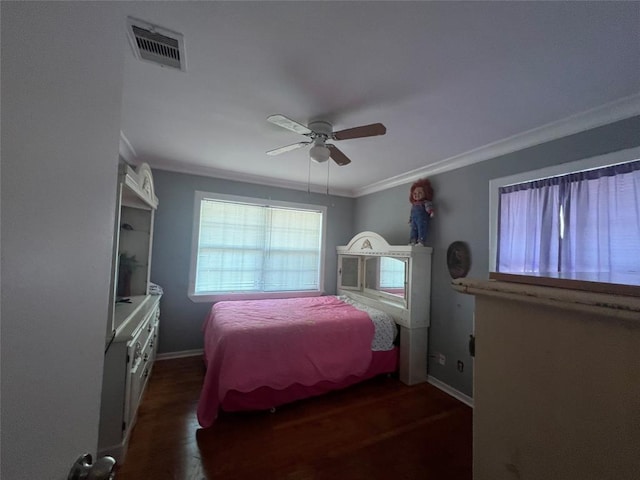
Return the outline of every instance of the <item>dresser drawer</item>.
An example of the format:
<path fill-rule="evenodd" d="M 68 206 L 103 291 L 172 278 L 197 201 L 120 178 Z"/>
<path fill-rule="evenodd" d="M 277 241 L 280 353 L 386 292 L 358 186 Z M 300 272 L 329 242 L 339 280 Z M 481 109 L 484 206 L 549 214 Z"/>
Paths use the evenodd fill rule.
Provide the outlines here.
<path fill-rule="evenodd" d="M 148 312 L 138 328 L 135 330 L 134 335 L 128 346 L 127 381 L 127 395 L 124 407 L 124 416 L 128 424 L 133 421 L 139 403 L 147 380 L 150 375 L 153 362 L 155 358 L 155 348 L 157 348 L 157 330 L 159 322 L 159 309 L 157 305 Z"/>
<path fill-rule="evenodd" d="M 159 326 L 160 325 L 156 324 L 152 331 L 150 338 L 149 349 L 150 356 L 151 356 L 153 361 L 155 361 L 156 353 L 158 345 L 158 338 Z"/>
<path fill-rule="evenodd" d="M 159 321 L 159 308 L 155 308 L 149 312 L 136 331 L 129 347 L 129 361 L 132 369 L 138 359 L 142 354 L 148 343 L 150 338 L 153 338 L 156 329 Z"/>
<path fill-rule="evenodd" d="M 131 417 L 136 411 L 141 399 L 147 381 L 150 375 L 153 362 L 153 349 L 155 343 L 152 336 L 147 336 L 147 342 L 140 350 L 140 354 L 129 371 L 130 396 L 129 399 L 128 411 L 129 423 L 133 420 Z"/>

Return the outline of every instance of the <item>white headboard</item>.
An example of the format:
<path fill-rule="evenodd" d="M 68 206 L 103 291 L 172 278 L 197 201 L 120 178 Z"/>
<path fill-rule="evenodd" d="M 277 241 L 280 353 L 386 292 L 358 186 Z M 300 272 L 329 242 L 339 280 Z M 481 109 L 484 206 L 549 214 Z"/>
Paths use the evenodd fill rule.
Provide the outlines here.
<path fill-rule="evenodd" d="M 428 328 L 430 321 L 430 303 L 431 259 L 432 251 L 430 247 L 404 245 L 391 245 L 379 234 L 367 230 L 354 236 L 347 245 L 337 247 L 338 261 L 338 293 L 392 315 L 400 327 L 400 353 L 399 372 L 400 380 L 410 385 L 427 381 Z M 372 289 L 365 288 L 367 260 L 373 257 L 392 257 L 403 261 L 405 265 L 404 299 L 390 300 L 389 296 Z M 351 273 L 344 279 L 342 269 L 343 265 L 351 268 Z M 382 261 L 371 263 L 379 268 Z M 357 268 L 357 275 L 353 275 L 353 268 Z"/>
<path fill-rule="evenodd" d="M 375 256 L 409 256 L 415 248 L 408 245 L 391 245 L 380 235 L 374 232 L 368 231 L 364 231 L 354 236 L 350 241 L 347 246 L 341 247 L 337 247 L 338 254 L 342 253 L 352 255 Z M 432 249 L 429 247 L 419 247 L 423 250 L 428 250 L 430 254 Z"/>
<path fill-rule="evenodd" d="M 347 245 L 337 247 L 338 261 L 338 294 L 348 296 L 356 300 L 384 311 L 392 315 L 400 325 L 408 328 L 429 326 L 430 292 L 431 264 L 432 247 L 401 245 L 391 245 L 379 234 L 369 231 L 364 231 L 354 236 Z M 365 257 L 392 257 L 405 261 L 405 299 L 395 298 L 364 288 Z M 346 286 L 343 282 L 343 260 L 358 258 L 358 278 L 357 285 Z"/>

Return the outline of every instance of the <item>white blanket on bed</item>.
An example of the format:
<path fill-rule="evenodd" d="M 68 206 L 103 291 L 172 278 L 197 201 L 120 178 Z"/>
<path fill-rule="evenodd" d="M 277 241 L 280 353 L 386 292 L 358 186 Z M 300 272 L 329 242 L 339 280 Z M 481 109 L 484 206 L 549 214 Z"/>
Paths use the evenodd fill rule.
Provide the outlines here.
<path fill-rule="evenodd" d="M 397 326 L 392 316 L 382 311 L 356 301 L 345 295 L 338 296 L 338 298 L 343 301 L 368 314 L 374 324 L 375 330 L 371 348 L 372 351 L 387 351 L 393 348 L 393 343 L 397 334 Z"/>

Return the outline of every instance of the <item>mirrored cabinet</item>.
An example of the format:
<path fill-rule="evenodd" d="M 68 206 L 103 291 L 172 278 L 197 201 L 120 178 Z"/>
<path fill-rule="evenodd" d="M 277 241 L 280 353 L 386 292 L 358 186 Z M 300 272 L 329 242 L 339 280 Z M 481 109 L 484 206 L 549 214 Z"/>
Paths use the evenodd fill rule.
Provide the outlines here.
<path fill-rule="evenodd" d="M 361 287 L 361 257 L 349 255 L 338 255 L 339 288 L 353 290 L 359 290 Z"/>
<path fill-rule="evenodd" d="M 377 233 L 366 231 L 355 235 L 347 246 L 337 246 L 338 262 L 338 294 L 347 295 L 362 303 L 378 308 L 392 315 L 400 328 L 400 380 L 410 385 L 427 381 L 427 353 L 428 329 L 430 322 L 431 262 L 432 249 L 429 247 L 402 245 L 391 245 Z"/>
<path fill-rule="evenodd" d="M 138 406 L 150 375 L 156 355 L 160 315 L 160 295 L 150 295 L 150 273 L 154 217 L 158 202 L 154 189 L 152 173 L 148 165 L 144 164 L 134 168 L 122 162 L 119 167 L 118 190 L 113 255 L 111 297 L 112 314 L 107 325 L 99 433 L 98 456 L 111 455 L 121 462 L 124 458 L 130 433 L 135 422 Z"/>

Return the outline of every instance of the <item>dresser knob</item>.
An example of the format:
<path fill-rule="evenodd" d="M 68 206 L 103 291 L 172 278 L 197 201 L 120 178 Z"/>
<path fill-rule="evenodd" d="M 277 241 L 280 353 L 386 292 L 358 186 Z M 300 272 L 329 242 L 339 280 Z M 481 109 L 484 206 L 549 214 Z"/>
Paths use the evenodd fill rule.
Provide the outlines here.
<path fill-rule="evenodd" d="M 136 342 L 135 346 L 134 355 L 134 362 L 141 356 L 142 352 L 142 345 L 139 343 L 141 342 Z"/>

